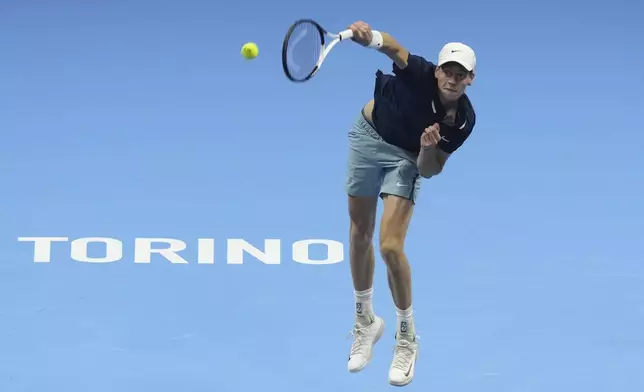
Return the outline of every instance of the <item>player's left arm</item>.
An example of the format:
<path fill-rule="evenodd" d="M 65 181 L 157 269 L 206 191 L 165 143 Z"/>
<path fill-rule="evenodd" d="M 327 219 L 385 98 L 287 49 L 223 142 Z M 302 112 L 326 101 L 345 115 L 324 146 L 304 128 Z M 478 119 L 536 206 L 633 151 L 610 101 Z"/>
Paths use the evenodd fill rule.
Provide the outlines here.
<path fill-rule="evenodd" d="M 419 155 L 417 159 L 417 164 L 420 175 L 426 179 L 441 173 L 447 161 L 451 155 L 451 153 L 447 153 L 435 146 L 421 148 Z"/>
<path fill-rule="evenodd" d="M 417 165 L 419 172 L 422 177 L 427 178 L 438 175 L 442 172 L 447 161 L 454 152 L 463 145 L 465 141 L 470 135 L 474 125 L 473 120 L 471 125 L 463 129 L 458 128 L 444 124 L 435 124 L 426 130 L 421 137 L 421 147 L 419 155 L 417 159 Z"/>

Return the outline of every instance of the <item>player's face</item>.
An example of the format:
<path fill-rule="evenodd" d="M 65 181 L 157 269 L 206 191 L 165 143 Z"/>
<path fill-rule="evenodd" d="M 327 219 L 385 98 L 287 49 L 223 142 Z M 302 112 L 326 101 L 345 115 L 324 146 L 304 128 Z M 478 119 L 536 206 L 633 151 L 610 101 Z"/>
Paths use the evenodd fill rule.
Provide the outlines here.
<path fill-rule="evenodd" d="M 459 64 L 455 63 L 447 63 L 442 66 L 436 68 L 436 72 L 435 74 L 438 81 L 438 86 L 441 93 L 445 100 L 450 101 L 458 100 L 465 91 L 466 88 L 473 80 L 474 75 Z"/>

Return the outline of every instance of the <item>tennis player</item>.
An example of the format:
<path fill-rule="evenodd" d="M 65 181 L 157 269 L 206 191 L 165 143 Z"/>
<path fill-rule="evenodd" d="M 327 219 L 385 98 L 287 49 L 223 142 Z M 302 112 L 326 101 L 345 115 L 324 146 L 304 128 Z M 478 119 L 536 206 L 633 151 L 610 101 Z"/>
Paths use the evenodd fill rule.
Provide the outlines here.
<path fill-rule="evenodd" d="M 475 126 L 475 112 L 465 90 L 475 77 L 476 58 L 474 51 L 467 45 L 455 42 L 446 44 L 439 53 L 435 64 L 419 55 L 412 54 L 387 33 L 373 32 L 367 23 L 359 21 L 349 27 L 354 33 L 354 41 L 366 47 L 374 48 L 392 59 L 393 74 L 385 74 L 379 70 L 375 74 L 374 98 L 365 104 L 349 132 L 349 154 L 346 186 L 350 219 L 350 262 L 355 294 L 355 325 L 353 331 L 354 338 L 348 362 L 348 370 L 353 373 L 361 370 L 371 361 L 373 346 L 383 334 L 385 324 L 382 318 L 376 315 L 372 305 L 374 264 L 373 240 L 377 205 L 379 197 L 383 200 L 384 208 L 380 226 L 379 251 L 387 267 L 388 283 L 397 312 L 394 355 L 389 372 L 389 383 L 401 387 L 412 381 L 418 352 L 418 342 L 413 315 L 410 267 L 403 248 L 408 227 L 419 192 L 422 178 L 430 178 L 442 172 L 447 160 L 466 140 Z"/>

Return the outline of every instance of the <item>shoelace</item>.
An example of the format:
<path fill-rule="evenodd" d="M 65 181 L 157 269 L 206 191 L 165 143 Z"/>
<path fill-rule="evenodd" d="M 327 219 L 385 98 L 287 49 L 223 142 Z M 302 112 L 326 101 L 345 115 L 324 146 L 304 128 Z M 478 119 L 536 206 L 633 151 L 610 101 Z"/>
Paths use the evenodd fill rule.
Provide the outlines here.
<path fill-rule="evenodd" d="M 361 353 L 364 346 L 364 341 L 366 338 L 366 332 L 370 326 L 361 326 L 355 323 L 353 330 L 348 335 L 354 337 L 354 341 L 351 347 L 350 355 L 355 355 Z"/>
<path fill-rule="evenodd" d="M 414 357 L 414 351 L 417 347 L 417 343 L 401 339 L 402 340 L 398 341 L 394 347 L 394 361 L 392 365 L 395 368 L 405 371 L 408 369 Z M 420 337 L 416 336 L 416 340 Z"/>

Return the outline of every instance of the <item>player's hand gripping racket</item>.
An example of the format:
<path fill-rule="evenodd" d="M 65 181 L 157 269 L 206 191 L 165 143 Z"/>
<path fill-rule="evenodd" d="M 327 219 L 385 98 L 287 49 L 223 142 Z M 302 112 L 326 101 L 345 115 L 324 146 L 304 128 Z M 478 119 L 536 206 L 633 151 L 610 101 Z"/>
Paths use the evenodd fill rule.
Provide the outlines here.
<path fill-rule="evenodd" d="M 348 29 L 336 34 L 329 32 L 316 22 L 310 19 L 300 19 L 293 24 L 288 30 L 284 39 L 282 51 L 282 57 L 283 69 L 287 77 L 294 82 L 303 82 L 309 80 L 317 73 L 326 57 L 335 45 L 342 41 L 353 38 L 353 31 Z M 371 47 L 378 47 L 383 43 L 380 38 L 368 46 Z M 382 37 L 379 32 L 372 30 L 373 35 Z"/>

